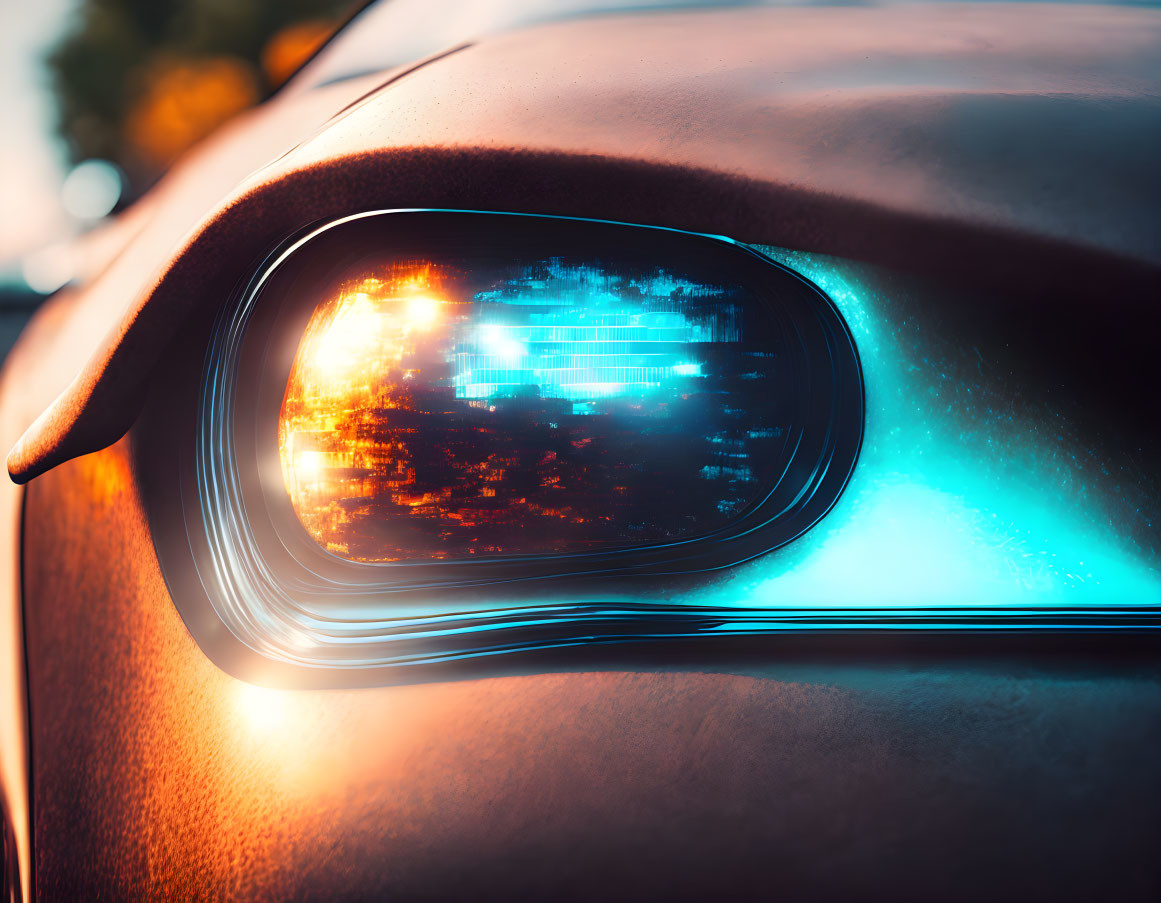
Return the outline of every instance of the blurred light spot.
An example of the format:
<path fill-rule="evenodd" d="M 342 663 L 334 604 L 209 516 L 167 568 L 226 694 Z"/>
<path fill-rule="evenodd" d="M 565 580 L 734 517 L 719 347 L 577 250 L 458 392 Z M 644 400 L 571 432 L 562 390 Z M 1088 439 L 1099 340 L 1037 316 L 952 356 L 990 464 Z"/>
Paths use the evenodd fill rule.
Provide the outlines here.
<path fill-rule="evenodd" d="M 62 185 L 62 201 L 65 208 L 71 215 L 79 219 L 88 220 L 98 219 L 111 213 L 122 194 L 123 180 L 119 168 L 107 161 L 92 158 L 81 163 L 70 172 Z"/>
<path fill-rule="evenodd" d="M 409 300 L 407 313 L 409 325 L 418 330 L 426 330 L 432 328 L 439 316 L 439 309 L 440 301 L 426 296 L 419 296 Z"/>
<path fill-rule="evenodd" d="M 278 730 L 286 723 L 289 712 L 287 691 L 256 686 L 239 682 L 234 685 L 236 713 L 244 724 L 252 733 L 261 737 L 267 737 Z"/>
<path fill-rule="evenodd" d="M 277 32 L 263 47 L 261 58 L 262 67 L 268 81 L 273 87 L 285 81 L 320 48 L 335 30 L 334 23 L 322 21 L 307 21 L 290 25 Z"/>
<path fill-rule="evenodd" d="M 75 272 L 75 256 L 70 244 L 55 244 L 39 250 L 25 258 L 22 264 L 22 276 L 29 287 L 35 292 L 46 295 L 53 293 L 71 280 Z"/>
<path fill-rule="evenodd" d="M 479 346 L 487 355 L 497 358 L 505 364 L 516 364 L 527 355 L 528 350 L 526 345 L 510 335 L 507 327 L 499 324 L 486 324 L 480 328 L 478 338 Z"/>
<path fill-rule="evenodd" d="M 294 455 L 296 477 L 300 483 L 306 481 L 317 481 L 327 460 L 324 452 L 309 450 Z"/>
<path fill-rule="evenodd" d="M 136 153 L 146 162 L 159 167 L 167 166 L 188 148 L 236 114 L 256 103 L 259 98 L 257 74 L 246 61 L 230 56 L 204 59 L 182 59 L 162 58 L 151 64 L 143 74 L 142 82 L 145 86 L 127 115 L 126 136 Z"/>

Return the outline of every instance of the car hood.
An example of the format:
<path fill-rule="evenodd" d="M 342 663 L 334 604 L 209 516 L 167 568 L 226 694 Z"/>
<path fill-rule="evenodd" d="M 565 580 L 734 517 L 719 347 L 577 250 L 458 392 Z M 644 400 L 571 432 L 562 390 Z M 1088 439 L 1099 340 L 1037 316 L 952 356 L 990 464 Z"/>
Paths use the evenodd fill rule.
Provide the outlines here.
<path fill-rule="evenodd" d="M 85 324 L 42 339 L 36 360 L 20 355 L 25 381 L 46 386 L 9 424 L 37 417 L 8 456 L 9 473 L 19 482 L 118 439 L 134 420 L 152 369 L 192 313 L 219 306 L 271 248 L 310 224 L 369 208 L 422 207 L 499 210 L 617 219 L 722 234 L 745 240 L 843 256 L 960 281 L 983 276 L 993 283 L 1054 280 L 1065 290 L 1118 290 L 1117 275 L 1132 274 L 1124 285 L 1161 285 L 1161 169 L 1154 164 L 1161 131 L 1161 10 L 1036 5 L 934 6 L 927 7 L 709 10 L 610 16 L 536 27 L 451 49 L 435 58 L 325 93 L 289 91 L 184 161 L 142 206 L 132 238 L 104 272 L 57 303 L 57 318 Z"/>

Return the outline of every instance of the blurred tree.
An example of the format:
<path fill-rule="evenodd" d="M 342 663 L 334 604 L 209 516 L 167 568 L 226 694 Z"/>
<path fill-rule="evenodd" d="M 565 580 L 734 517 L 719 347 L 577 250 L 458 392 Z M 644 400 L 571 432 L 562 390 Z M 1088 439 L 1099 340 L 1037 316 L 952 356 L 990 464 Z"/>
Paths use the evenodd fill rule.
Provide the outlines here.
<path fill-rule="evenodd" d="M 352 0 L 80 0 L 75 24 L 49 58 L 58 100 L 59 126 L 75 161 L 95 157 L 114 161 L 126 171 L 133 194 L 143 190 L 183 151 L 233 115 L 251 105 L 284 80 L 323 42 L 352 6 Z"/>

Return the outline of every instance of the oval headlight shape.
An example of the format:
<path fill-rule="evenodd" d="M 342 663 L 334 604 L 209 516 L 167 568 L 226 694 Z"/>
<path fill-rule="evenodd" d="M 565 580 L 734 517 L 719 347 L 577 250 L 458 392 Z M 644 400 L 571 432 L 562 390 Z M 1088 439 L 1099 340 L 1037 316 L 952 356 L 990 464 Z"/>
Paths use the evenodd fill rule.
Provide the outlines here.
<path fill-rule="evenodd" d="M 439 211 L 393 211 L 355 216 L 318 230 L 282 252 L 218 323 L 203 381 L 196 473 L 211 604 L 236 637 L 275 658 L 352 668 L 477 653 L 483 648 L 432 625 L 472 610 L 472 634 L 512 626 L 536 606 L 577 593 L 578 582 L 599 577 L 648 606 L 660 580 L 695 580 L 788 543 L 819 520 L 842 492 L 858 454 L 863 419 L 862 378 L 850 333 L 827 297 L 797 274 L 730 240 L 670 230 L 563 218 Z M 582 626 L 566 611 L 538 626 L 536 643 L 565 642 Z M 419 642 L 418 628 L 435 630 L 435 637 Z"/>

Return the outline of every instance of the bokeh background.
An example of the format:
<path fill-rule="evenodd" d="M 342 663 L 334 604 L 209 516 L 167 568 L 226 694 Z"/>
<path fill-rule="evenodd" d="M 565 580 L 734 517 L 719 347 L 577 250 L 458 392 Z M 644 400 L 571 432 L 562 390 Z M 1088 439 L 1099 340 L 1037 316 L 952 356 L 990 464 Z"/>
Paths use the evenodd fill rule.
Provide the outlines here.
<path fill-rule="evenodd" d="M 59 286 L 63 243 L 127 204 L 149 187 L 178 155 L 222 123 L 274 91 L 361 4 L 356 0 L 0 0 L 0 319 L 0 357 L 6 354 L 39 300 Z"/>

